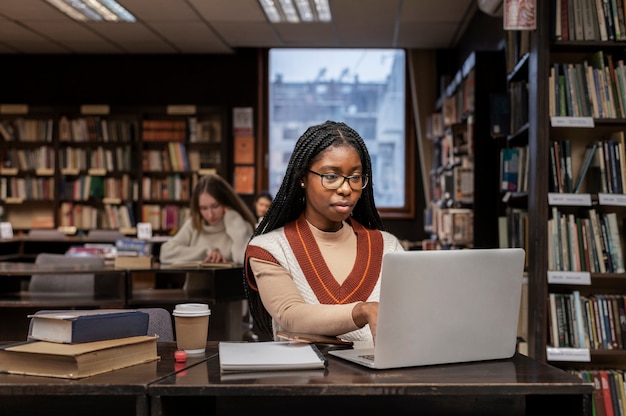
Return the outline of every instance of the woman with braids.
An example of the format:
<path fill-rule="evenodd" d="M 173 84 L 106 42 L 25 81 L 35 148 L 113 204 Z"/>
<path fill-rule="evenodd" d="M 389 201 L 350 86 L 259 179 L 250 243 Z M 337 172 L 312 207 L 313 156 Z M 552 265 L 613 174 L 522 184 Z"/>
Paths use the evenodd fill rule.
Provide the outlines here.
<path fill-rule="evenodd" d="M 276 339 L 275 333 L 279 330 L 335 336 L 348 340 L 372 344 L 376 333 L 382 257 L 385 252 L 404 251 L 397 238 L 385 231 L 374 201 L 371 160 L 364 141 L 355 130 L 343 123 L 328 121 L 322 124 L 309 127 L 296 143 L 282 183 L 269 210 L 257 228 L 246 250 L 244 283 L 257 332 L 261 339 Z"/>
<path fill-rule="evenodd" d="M 160 262 L 165 264 L 169 263 L 195 261 L 216 262 L 228 262 L 243 263 L 246 246 L 253 232 L 256 222 L 254 215 L 243 200 L 238 196 L 228 182 L 218 175 L 208 175 L 200 178 L 192 193 L 190 209 L 191 214 L 173 238 L 169 240 L 161 246 L 160 255 Z"/>

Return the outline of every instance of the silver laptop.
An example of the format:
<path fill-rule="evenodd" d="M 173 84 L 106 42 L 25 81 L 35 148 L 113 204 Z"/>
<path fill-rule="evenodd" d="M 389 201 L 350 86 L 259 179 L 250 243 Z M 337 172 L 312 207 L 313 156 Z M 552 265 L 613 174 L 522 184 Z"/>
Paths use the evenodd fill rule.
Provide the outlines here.
<path fill-rule="evenodd" d="M 525 254 L 522 248 L 504 249 L 443 250 L 435 251 L 411 251 L 385 254 L 382 263 L 381 288 L 376 341 L 373 348 L 330 350 L 329 354 L 376 369 L 394 368 L 510 358 L 515 354 Z"/>

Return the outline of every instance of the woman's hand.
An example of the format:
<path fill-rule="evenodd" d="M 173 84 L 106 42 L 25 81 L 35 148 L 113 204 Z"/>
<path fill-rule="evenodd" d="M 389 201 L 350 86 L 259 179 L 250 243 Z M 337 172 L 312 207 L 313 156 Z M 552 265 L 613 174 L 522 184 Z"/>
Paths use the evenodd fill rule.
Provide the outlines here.
<path fill-rule="evenodd" d="M 227 259 L 221 254 L 219 250 L 216 249 L 210 252 L 209 252 L 203 261 L 203 262 L 207 263 L 223 263 L 227 262 Z"/>
<path fill-rule="evenodd" d="M 360 302 L 353 308 L 352 313 L 352 317 L 356 325 L 361 328 L 368 324 L 374 341 L 375 343 L 376 333 L 378 312 L 379 302 Z"/>

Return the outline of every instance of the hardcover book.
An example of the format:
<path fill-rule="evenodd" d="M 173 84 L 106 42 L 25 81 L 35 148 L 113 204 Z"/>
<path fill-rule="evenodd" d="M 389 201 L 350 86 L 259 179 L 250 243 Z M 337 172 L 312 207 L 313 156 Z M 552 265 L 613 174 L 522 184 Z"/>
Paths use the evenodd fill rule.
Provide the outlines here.
<path fill-rule="evenodd" d="M 158 360 L 156 341 L 158 336 L 143 336 L 131 337 L 77 344 L 65 344 L 41 341 L 33 341 L 7 345 L 0 348 L 0 371 L 15 374 L 77 379 L 153 361 Z"/>
<path fill-rule="evenodd" d="M 52 342 L 74 344 L 129 337 L 147 335 L 149 314 L 137 310 L 121 309 L 100 309 L 98 310 L 78 310 L 74 312 L 50 313 L 41 313 L 27 316 L 31 319 L 31 328 L 28 339 Z"/>
<path fill-rule="evenodd" d="M 152 268 L 153 264 L 153 258 L 151 255 L 145 256 L 143 255 L 139 256 L 119 255 L 119 252 L 114 261 L 114 267 L 117 269 L 148 269 Z"/>

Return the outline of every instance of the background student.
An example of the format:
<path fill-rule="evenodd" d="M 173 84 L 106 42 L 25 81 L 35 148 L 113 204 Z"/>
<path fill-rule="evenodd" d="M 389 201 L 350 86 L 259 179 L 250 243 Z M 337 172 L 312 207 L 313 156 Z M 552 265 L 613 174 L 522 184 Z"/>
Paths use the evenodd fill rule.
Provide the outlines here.
<path fill-rule="evenodd" d="M 260 223 L 264 216 L 267 212 L 272 202 L 272 195 L 266 191 L 262 191 L 256 195 L 253 202 L 253 206 L 257 220 L 257 225 Z"/>
<path fill-rule="evenodd" d="M 243 263 L 246 244 L 252 235 L 256 222 L 254 215 L 243 200 L 237 195 L 231 185 L 218 175 L 208 175 L 200 178 L 192 193 L 190 209 L 190 218 L 185 221 L 176 235 L 161 246 L 160 253 L 160 262 L 165 264 L 192 261 Z"/>
<path fill-rule="evenodd" d="M 355 130 L 343 123 L 328 121 L 322 124 L 310 127 L 299 139 L 295 146 L 282 183 L 270 210 L 262 220 L 246 250 L 245 279 L 246 290 L 257 333 L 262 338 L 273 339 L 277 330 L 339 336 L 344 339 L 372 344 L 376 330 L 382 258 L 385 252 L 404 251 L 397 238 L 385 231 L 374 201 L 371 160 L 364 141 Z"/>

